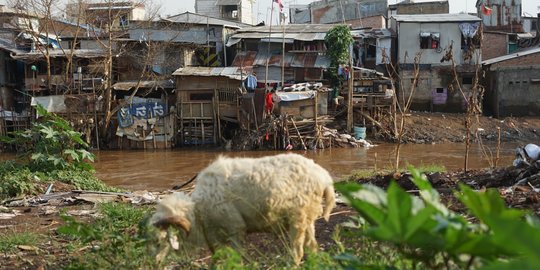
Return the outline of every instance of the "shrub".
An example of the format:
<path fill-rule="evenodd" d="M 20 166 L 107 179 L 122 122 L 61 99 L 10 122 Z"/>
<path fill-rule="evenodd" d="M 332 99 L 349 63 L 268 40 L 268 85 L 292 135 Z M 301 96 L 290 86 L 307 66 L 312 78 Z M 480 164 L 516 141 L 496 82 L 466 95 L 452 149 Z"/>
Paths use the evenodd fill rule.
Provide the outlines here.
<path fill-rule="evenodd" d="M 464 185 L 460 186 L 461 193 L 457 193 L 458 198 L 466 205 L 474 217 L 478 218 L 479 223 L 471 223 L 462 216 L 447 209 L 439 200 L 439 195 L 425 178 L 416 170 L 411 168 L 412 180 L 420 190 L 420 197 L 415 197 L 405 192 L 392 182 L 386 192 L 375 186 L 350 183 L 338 183 L 335 188 L 342 193 L 349 203 L 359 214 L 359 226 L 363 229 L 356 231 L 360 235 L 391 245 L 412 262 L 411 269 L 420 266 L 431 268 L 470 268 L 473 264 L 490 269 L 507 269 L 512 266 L 530 267 L 540 262 L 540 257 L 537 252 L 540 247 L 540 228 L 538 220 L 521 211 L 507 208 L 497 191 L 477 192 Z M 339 259 L 351 265 L 364 265 L 357 257 L 344 254 Z M 396 265 L 377 265 L 381 267 L 394 266 Z"/>

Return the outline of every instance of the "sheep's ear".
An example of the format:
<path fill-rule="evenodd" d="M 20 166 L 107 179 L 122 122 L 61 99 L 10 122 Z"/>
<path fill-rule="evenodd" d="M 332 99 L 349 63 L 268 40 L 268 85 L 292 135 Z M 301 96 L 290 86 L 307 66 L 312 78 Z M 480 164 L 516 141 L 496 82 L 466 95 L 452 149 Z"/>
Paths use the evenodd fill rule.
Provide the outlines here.
<path fill-rule="evenodd" d="M 176 217 L 167 217 L 169 218 L 162 219 L 155 223 L 154 225 L 159 228 L 164 229 L 171 225 L 179 227 L 188 233 L 190 232 L 191 224 L 186 218 Z"/>

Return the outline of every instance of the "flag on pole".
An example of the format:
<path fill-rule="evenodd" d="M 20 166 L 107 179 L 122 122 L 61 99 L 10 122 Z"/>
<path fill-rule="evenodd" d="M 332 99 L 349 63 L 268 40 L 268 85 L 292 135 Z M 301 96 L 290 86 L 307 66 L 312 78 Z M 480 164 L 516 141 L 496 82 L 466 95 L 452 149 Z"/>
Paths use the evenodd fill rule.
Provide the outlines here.
<path fill-rule="evenodd" d="M 283 0 L 273 0 L 273 2 L 278 4 L 280 9 L 280 12 L 284 11 L 283 10 L 283 6 L 284 8 L 282 1 Z"/>
<path fill-rule="evenodd" d="M 490 16 L 492 12 L 492 8 L 487 7 L 485 4 L 482 4 L 482 13 L 485 15 Z"/>

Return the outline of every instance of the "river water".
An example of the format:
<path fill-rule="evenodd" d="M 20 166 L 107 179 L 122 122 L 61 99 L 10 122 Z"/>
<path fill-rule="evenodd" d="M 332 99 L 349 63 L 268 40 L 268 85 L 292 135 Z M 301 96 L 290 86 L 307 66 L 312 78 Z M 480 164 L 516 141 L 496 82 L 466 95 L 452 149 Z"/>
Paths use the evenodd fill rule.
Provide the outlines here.
<path fill-rule="evenodd" d="M 206 166 L 220 154 L 233 157 L 257 157 L 282 153 L 284 151 L 258 151 L 226 152 L 214 149 L 204 149 L 191 148 L 183 149 L 152 151 L 104 151 L 96 152 L 97 159 L 95 165 L 97 176 L 108 184 L 132 190 L 159 190 L 168 189 L 189 179 Z M 313 151 L 294 151 L 300 154 L 313 159 L 331 173 L 335 179 L 351 173 L 352 170 L 375 168 L 389 168 L 393 159 L 394 145 L 390 144 L 383 144 L 368 149 L 364 148 L 338 148 Z M 410 144 L 402 146 L 401 154 L 402 158 L 402 164 L 423 165 L 432 164 L 443 165 L 449 170 L 457 170 L 463 168 L 464 160 L 464 144 L 439 144 L 429 145 Z M 478 145 L 474 145 L 471 150 L 469 162 L 469 168 L 474 169 L 489 167 L 489 163 Z M 514 150 L 518 145 L 514 143 L 506 143 L 501 146 L 499 166 L 510 166 L 514 157 Z M 495 147 L 491 144 L 489 147 L 495 156 Z"/>

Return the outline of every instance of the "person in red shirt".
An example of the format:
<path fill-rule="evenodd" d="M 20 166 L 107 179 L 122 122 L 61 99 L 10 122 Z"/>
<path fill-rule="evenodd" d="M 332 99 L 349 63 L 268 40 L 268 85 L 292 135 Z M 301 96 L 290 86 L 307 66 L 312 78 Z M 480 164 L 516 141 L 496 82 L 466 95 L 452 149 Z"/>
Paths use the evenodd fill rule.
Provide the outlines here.
<path fill-rule="evenodd" d="M 265 100 L 265 109 L 266 115 L 271 115 L 273 111 L 274 106 L 273 99 L 273 95 L 275 91 L 273 88 L 272 90 L 266 93 Z"/>

